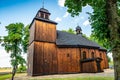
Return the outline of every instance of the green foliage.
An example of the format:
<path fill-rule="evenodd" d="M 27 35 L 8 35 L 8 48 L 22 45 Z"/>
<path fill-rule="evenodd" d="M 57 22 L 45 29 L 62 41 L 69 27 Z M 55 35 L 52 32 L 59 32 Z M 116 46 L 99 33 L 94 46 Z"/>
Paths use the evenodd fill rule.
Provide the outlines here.
<path fill-rule="evenodd" d="M 67 32 L 73 34 L 75 34 L 75 30 L 74 30 L 71 28 L 67 29 L 69 30 L 63 30 L 61 31 Z"/>
<path fill-rule="evenodd" d="M 11 64 L 13 68 L 12 73 L 12 78 L 13 78 L 16 72 L 16 70 L 19 64 L 22 65 L 24 65 L 26 63 L 24 58 L 22 56 L 22 50 L 21 45 L 23 40 L 21 39 L 23 39 L 24 25 L 25 24 L 19 23 L 15 23 L 17 24 L 11 23 L 13 24 L 9 24 L 9 25 L 5 27 L 8 33 L 8 35 L 3 37 L 3 38 L 2 42 L 3 41 L 2 45 L 5 49 L 5 50 L 11 54 L 10 56 L 11 60 Z"/>
<path fill-rule="evenodd" d="M 2 41 L 2 39 L 0 35 L 0 44 Z"/>
<path fill-rule="evenodd" d="M 106 7 L 107 8 L 106 2 L 108 1 L 104 0 L 96 0 L 98 1 L 94 0 L 67 0 L 65 1 L 65 5 L 68 9 L 68 12 L 71 13 L 71 16 L 78 16 L 81 11 L 82 11 L 82 7 L 87 6 L 85 5 L 90 5 L 93 9 L 93 13 L 89 13 L 88 11 L 89 16 L 90 14 L 89 20 L 92 26 L 92 36 L 94 36 L 94 39 L 98 41 L 98 42 L 103 44 L 101 45 L 110 50 L 112 50 L 112 49 L 115 45 L 115 44 L 114 44 L 110 44 L 114 42 L 115 43 L 116 43 L 116 45 L 119 44 L 120 42 L 118 40 L 114 39 L 114 41 L 111 41 L 112 36 L 111 38 L 110 34 L 114 34 L 113 33 L 109 27 L 109 22 L 110 18 L 109 20 L 107 11 Z M 117 0 L 117 8 L 118 16 L 120 16 L 120 0 Z M 118 33 L 120 33 L 120 31 L 118 28 Z M 114 19 L 113 21 L 115 21 Z"/>
<path fill-rule="evenodd" d="M 24 29 L 24 33 L 23 31 L 24 36 L 23 34 L 22 46 L 25 53 L 27 52 L 27 48 L 29 44 L 29 25 L 27 25 Z"/>
<path fill-rule="evenodd" d="M 17 70 L 18 73 L 26 72 L 27 69 L 25 65 L 20 65 Z"/>

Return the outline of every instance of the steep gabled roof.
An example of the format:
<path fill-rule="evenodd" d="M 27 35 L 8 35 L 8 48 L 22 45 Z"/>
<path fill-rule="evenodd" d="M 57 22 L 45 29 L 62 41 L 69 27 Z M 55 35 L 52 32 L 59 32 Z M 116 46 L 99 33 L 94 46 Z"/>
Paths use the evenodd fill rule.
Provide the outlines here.
<path fill-rule="evenodd" d="M 56 45 L 59 47 L 83 47 L 96 48 L 100 48 L 98 49 L 102 48 L 101 49 L 103 48 L 101 47 L 96 43 L 90 40 L 89 40 L 81 35 L 82 34 L 74 35 L 76 34 L 72 34 L 65 32 L 61 31 L 57 31 L 57 36 Z"/>

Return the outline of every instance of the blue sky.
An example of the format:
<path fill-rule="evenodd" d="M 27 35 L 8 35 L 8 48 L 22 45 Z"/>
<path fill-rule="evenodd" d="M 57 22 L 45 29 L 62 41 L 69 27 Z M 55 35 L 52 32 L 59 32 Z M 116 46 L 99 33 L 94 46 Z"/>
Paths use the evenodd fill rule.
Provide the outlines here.
<path fill-rule="evenodd" d="M 0 36 L 4 36 L 8 34 L 7 33 L 5 30 L 5 26 L 6 26 L 11 23 L 21 22 L 25 24 L 25 25 L 30 24 L 37 12 L 42 6 L 42 0 L 0 0 L 0 23 L 1 21 L 0 28 Z M 88 37 L 91 33 L 91 28 L 88 18 L 89 15 L 86 14 L 86 12 L 92 12 L 92 8 L 89 6 L 84 7 L 82 11 L 79 16 L 75 17 L 74 18 L 70 16 L 70 14 L 66 12 L 67 10 L 68 9 L 64 7 L 64 1 L 66 0 L 44 0 L 45 5 L 44 5 L 46 9 L 48 9 L 51 14 L 50 19 L 56 21 L 58 23 L 57 28 L 57 30 L 65 30 L 71 28 L 75 30 L 75 28 L 79 23 L 79 26 L 81 26 L 83 34 L 86 34 Z M 2 47 L 0 47 L 0 67 L 3 67 L 10 66 L 9 60 L 10 62 L 9 54 L 6 53 Z M 23 56 L 26 57 L 26 55 Z"/>

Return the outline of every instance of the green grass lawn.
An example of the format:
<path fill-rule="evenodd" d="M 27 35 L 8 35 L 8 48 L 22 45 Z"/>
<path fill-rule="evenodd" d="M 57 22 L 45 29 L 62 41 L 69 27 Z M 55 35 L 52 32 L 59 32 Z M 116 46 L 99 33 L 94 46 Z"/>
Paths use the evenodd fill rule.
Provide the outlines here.
<path fill-rule="evenodd" d="M 85 77 L 81 77 L 67 78 L 58 78 L 44 79 L 40 79 L 36 78 L 38 79 L 34 78 L 28 80 L 114 80 L 113 77 L 98 77 L 100 76 L 96 77 L 97 76 L 93 77 L 95 76 L 89 77 L 91 76 L 85 76 L 87 77 L 83 76 Z M 0 80 L 4 80 L 9 79 L 11 78 L 11 74 L 3 74 L 5 75 L 0 75 Z M 18 74 L 15 76 L 19 75 L 21 74 Z"/>
<path fill-rule="evenodd" d="M 11 78 L 11 74 L 3 74 L 5 75 L 0 75 L 0 80 L 5 80 Z"/>

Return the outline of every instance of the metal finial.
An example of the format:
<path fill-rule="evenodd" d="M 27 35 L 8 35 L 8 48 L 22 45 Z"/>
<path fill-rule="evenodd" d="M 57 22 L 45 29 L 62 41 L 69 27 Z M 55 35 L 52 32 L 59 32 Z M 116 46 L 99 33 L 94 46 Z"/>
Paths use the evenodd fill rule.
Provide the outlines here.
<path fill-rule="evenodd" d="M 43 0 L 42 5 L 43 9 L 44 7 L 44 0 Z"/>

